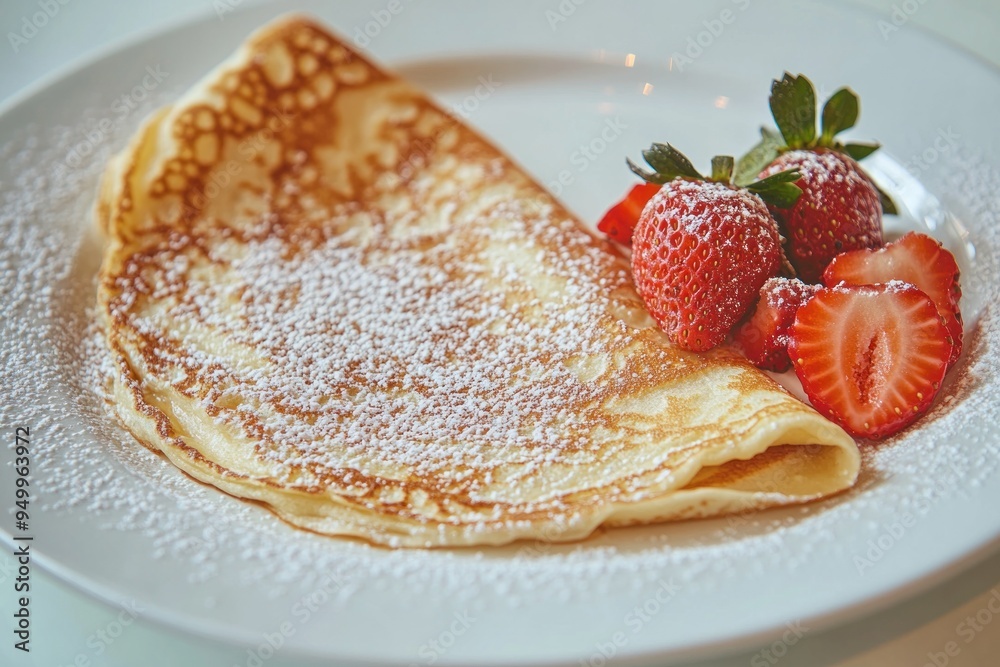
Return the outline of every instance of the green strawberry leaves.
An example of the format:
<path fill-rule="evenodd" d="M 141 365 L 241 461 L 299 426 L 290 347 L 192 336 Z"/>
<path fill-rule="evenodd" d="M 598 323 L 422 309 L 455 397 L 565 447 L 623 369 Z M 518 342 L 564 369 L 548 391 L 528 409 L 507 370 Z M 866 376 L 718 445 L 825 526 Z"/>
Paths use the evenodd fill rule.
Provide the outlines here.
<path fill-rule="evenodd" d="M 779 156 L 780 150 L 784 146 L 781 135 L 768 128 L 762 127 L 760 131 L 762 137 L 760 142 L 746 154 L 737 161 L 734 174 L 734 182 L 739 185 L 745 185 L 755 181 L 758 174 Z"/>
<path fill-rule="evenodd" d="M 817 100 L 815 87 L 805 75 L 785 72 L 781 79 L 772 81 L 769 103 L 778 131 L 761 127 L 761 139 L 751 150 L 734 162 L 732 156 L 713 157 L 711 176 L 707 178 L 699 173 L 686 157 L 669 144 L 655 143 L 641 153 L 651 170 L 639 166 L 627 158 L 628 167 L 642 179 L 650 183 L 663 184 L 675 179 L 709 180 L 743 187 L 760 196 L 771 205 L 783 209 L 793 206 L 802 191 L 794 182 L 801 176 L 797 171 L 785 171 L 756 182 L 757 176 L 783 152 L 796 149 L 827 149 L 841 152 L 856 160 L 862 160 L 880 148 L 880 144 L 860 142 L 842 143 L 836 138 L 838 134 L 854 127 L 860 115 L 860 102 L 856 93 L 848 87 L 839 88 L 824 104 L 819 119 L 820 128 L 817 132 Z M 897 210 L 891 199 L 877 186 L 884 214 L 896 214 Z"/>
<path fill-rule="evenodd" d="M 803 191 L 792 182 L 801 177 L 800 172 L 793 170 L 787 170 L 772 175 L 766 178 L 746 186 L 746 189 L 758 195 L 766 202 L 779 209 L 792 208 Z"/>
<path fill-rule="evenodd" d="M 880 148 L 878 143 L 851 142 L 845 144 L 836 139 L 836 135 L 855 126 L 860 113 L 860 103 L 857 94 L 848 87 L 839 88 L 824 104 L 820 120 L 822 130 L 817 136 L 816 121 L 816 93 L 812 82 L 802 74 L 795 75 L 785 72 L 782 78 L 772 82 L 769 104 L 779 133 L 762 127 L 760 141 L 737 161 L 734 180 L 738 184 L 746 186 L 781 153 L 789 150 L 826 148 L 846 154 L 855 160 L 862 160 Z M 884 213 L 896 214 L 896 207 L 888 196 L 879 190 Z"/>
<path fill-rule="evenodd" d="M 832 145 L 834 136 L 839 133 L 853 127 L 857 121 L 859 114 L 859 100 L 856 94 L 848 88 L 841 88 L 832 95 L 824 106 L 822 114 L 822 133 L 819 144 L 828 146 Z"/>
<path fill-rule="evenodd" d="M 884 214 L 898 215 L 898 211 L 893 201 L 878 185 L 873 182 L 873 184 L 879 196 L 882 209 Z"/>
<path fill-rule="evenodd" d="M 636 166 L 629 158 L 627 162 L 629 168 L 642 179 L 648 182 L 662 184 L 679 177 L 698 179 L 703 179 L 703 177 L 686 157 L 669 144 L 653 143 L 650 148 L 642 151 L 643 157 L 649 166 L 653 168 L 653 173 Z"/>
<path fill-rule="evenodd" d="M 828 148 L 846 153 L 859 160 L 877 150 L 879 144 L 857 143 L 843 144 L 836 139 L 836 135 L 855 126 L 860 112 L 859 97 L 849 88 L 845 87 L 836 91 L 824 104 L 820 120 L 822 133 L 816 134 L 816 98 L 814 86 L 805 75 L 792 75 L 786 72 L 781 80 L 773 81 L 769 101 L 772 113 L 783 140 L 778 150 L 783 151 L 798 149 Z"/>
<path fill-rule="evenodd" d="M 772 81 L 771 93 L 769 101 L 772 114 L 787 146 L 792 149 L 807 147 L 814 143 L 816 132 L 816 103 L 815 90 L 811 82 L 804 75 L 794 76 L 786 72 L 781 80 Z"/>
<path fill-rule="evenodd" d="M 856 160 L 861 160 L 873 153 L 880 148 L 880 144 L 876 143 L 851 143 L 843 145 L 843 151 Z"/>
<path fill-rule="evenodd" d="M 630 169 L 641 178 L 650 183 L 663 184 L 678 178 L 690 180 L 705 180 L 727 184 L 734 184 L 760 196 L 764 201 L 780 208 L 788 208 L 793 206 L 803 191 L 792 182 L 800 178 L 799 172 L 792 170 L 781 172 L 756 182 L 742 184 L 734 180 L 734 159 L 730 156 L 715 156 L 712 160 L 711 176 L 707 178 L 699 173 L 685 156 L 669 144 L 654 143 L 650 148 L 641 152 L 652 171 L 640 167 L 629 159 L 626 160 Z M 767 135 L 768 130 L 763 130 L 762 134 Z"/>

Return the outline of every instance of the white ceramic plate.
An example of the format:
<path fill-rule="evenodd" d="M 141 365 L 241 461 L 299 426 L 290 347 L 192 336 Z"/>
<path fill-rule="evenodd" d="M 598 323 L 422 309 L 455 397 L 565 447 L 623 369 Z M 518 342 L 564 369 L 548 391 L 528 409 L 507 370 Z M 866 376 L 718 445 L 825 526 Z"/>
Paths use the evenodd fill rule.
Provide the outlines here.
<path fill-rule="evenodd" d="M 16 532 L 12 516 L 4 520 L 2 540 L 12 545 L 10 533 L 33 534 L 35 561 L 66 581 L 107 601 L 135 600 L 147 619 L 248 648 L 247 665 L 274 653 L 369 664 L 603 664 L 609 655 L 633 664 L 720 654 L 780 637 L 788 625 L 816 630 L 913 594 L 987 553 L 1000 532 L 1000 479 L 997 473 L 998 322 L 988 306 L 999 301 L 1000 135 L 994 116 L 1000 105 L 1000 80 L 995 71 L 912 30 L 884 33 L 875 17 L 802 2 L 628 3 L 590 2 L 400 2 L 282 3 L 227 13 L 146 38 L 41 86 L 7 105 L 0 117 L 0 218 L 3 315 L 0 364 L 5 463 L 12 458 L 15 427 L 31 427 L 33 501 L 29 531 Z M 886 148 L 866 162 L 910 213 L 889 227 L 927 229 L 957 254 L 964 272 L 968 349 L 933 413 L 899 439 L 868 449 L 860 486 L 839 498 L 802 508 L 715 520 L 607 532 L 575 546 L 517 545 L 503 549 L 394 552 L 294 531 L 262 510 L 195 483 L 135 444 L 107 418 L 88 388 L 86 316 L 100 244 L 87 213 L 100 167 L 153 105 L 171 99 L 222 59 L 254 28 L 292 7 L 309 11 L 462 113 L 591 222 L 633 182 L 623 162 L 653 140 L 670 140 L 705 168 L 711 154 L 744 150 L 767 118 L 768 81 L 785 70 L 808 73 L 824 96 L 849 83 L 864 99 L 858 138 L 879 138 Z M 13 488 L 13 468 L 3 465 L 3 489 Z"/>

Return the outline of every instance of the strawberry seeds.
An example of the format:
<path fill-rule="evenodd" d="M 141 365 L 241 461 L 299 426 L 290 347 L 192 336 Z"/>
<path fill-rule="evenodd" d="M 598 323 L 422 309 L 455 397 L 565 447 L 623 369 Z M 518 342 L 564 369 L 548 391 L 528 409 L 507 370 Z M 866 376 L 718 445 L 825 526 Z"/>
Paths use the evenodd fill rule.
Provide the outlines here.
<path fill-rule="evenodd" d="M 770 106 L 778 131 L 762 128 L 760 142 L 737 162 L 724 155 L 713 159 L 711 176 L 703 176 L 672 145 L 655 143 L 642 154 L 651 171 L 628 161 L 629 168 L 644 180 L 607 213 L 597 227 L 613 239 L 632 248 L 632 279 L 650 314 L 674 345 L 703 352 L 731 339 L 756 367 L 779 372 L 793 368 L 814 408 L 858 438 L 881 438 L 905 428 L 928 410 L 962 349 L 959 272 L 953 255 L 925 234 L 911 233 L 885 246 L 881 215 L 897 213 L 894 205 L 857 162 L 878 149 L 878 144 L 840 142 L 836 135 L 857 123 L 859 100 L 849 88 L 839 89 L 824 105 L 818 132 L 815 91 L 806 76 L 786 74 L 772 84 Z"/>

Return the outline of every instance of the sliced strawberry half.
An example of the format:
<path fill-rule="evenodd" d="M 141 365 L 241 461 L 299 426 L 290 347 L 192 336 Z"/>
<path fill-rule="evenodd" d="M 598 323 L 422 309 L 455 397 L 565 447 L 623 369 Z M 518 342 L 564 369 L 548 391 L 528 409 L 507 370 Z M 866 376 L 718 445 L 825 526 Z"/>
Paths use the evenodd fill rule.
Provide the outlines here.
<path fill-rule="evenodd" d="M 753 314 L 737 329 L 734 339 L 754 366 L 766 370 L 781 372 L 789 370 L 791 363 L 788 354 L 788 332 L 795 319 L 798 308 L 814 294 L 818 286 L 807 284 L 799 280 L 779 277 L 770 279 L 761 287 L 760 296 Z"/>
<path fill-rule="evenodd" d="M 631 244 L 632 235 L 637 222 L 647 202 L 660 189 L 660 185 L 651 183 L 643 183 L 634 186 L 623 199 L 606 212 L 597 226 L 599 230 L 617 242 L 627 245 Z"/>
<path fill-rule="evenodd" d="M 814 407 L 853 435 L 866 438 L 877 438 L 896 433 L 927 411 L 941 386 L 952 351 L 950 336 L 932 299 L 915 287 L 906 283 L 895 282 L 887 284 L 822 288 L 799 310 L 790 331 L 789 352 L 795 371 Z"/>
<path fill-rule="evenodd" d="M 963 325 L 959 305 L 961 294 L 959 279 L 959 268 L 953 255 L 936 240 L 922 233 L 912 232 L 878 250 L 856 250 L 843 253 L 834 258 L 824 271 L 823 280 L 825 285 L 832 286 L 842 283 L 854 285 L 885 283 L 896 280 L 912 284 L 929 296 L 934 302 L 947 327 L 953 343 L 953 350 L 949 365 L 953 364 L 961 353 L 963 340 Z"/>

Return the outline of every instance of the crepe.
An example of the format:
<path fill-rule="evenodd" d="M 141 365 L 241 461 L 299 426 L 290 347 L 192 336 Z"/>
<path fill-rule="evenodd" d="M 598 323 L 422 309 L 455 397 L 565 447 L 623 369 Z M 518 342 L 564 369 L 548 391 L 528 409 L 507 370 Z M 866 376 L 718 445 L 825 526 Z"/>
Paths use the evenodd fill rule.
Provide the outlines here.
<path fill-rule="evenodd" d="M 129 432 L 189 475 L 237 497 L 260 501 L 294 527 L 391 546 L 426 547 L 508 543 L 517 539 L 576 540 L 607 526 L 696 518 L 812 500 L 849 488 L 859 471 L 855 441 L 726 348 L 702 355 L 673 348 L 644 311 L 622 253 L 597 238 L 509 158 L 406 81 L 381 70 L 310 19 L 291 15 L 266 26 L 172 106 L 153 115 L 106 169 L 96 215 L 108 239 L 99 282 L 99 312 L 116 370 L 110 386 L 113 408 Z"/>

